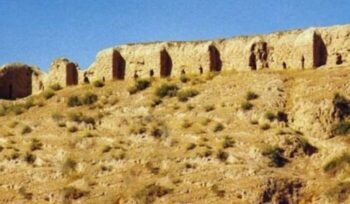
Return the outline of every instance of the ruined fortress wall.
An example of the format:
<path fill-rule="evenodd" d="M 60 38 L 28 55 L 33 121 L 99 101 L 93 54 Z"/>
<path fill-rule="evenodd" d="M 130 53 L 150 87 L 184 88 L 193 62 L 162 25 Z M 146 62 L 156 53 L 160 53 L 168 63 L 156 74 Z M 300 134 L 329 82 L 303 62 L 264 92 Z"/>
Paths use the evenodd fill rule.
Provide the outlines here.
<path fill-rule="evenodd" d="M 51 68 L 46 80 L 45 86 L 48 87 L 53 84 L 58 84 L 63 87 L 67 86 L 76 85 L 78 84 L 79 74 L 77 66 L 78 65 L 72 62 L 71 62 L 67 59 L 63 58 L 59 58 L 59 59 L 54 60 L 51 65 Z"/>
<path fill-rule="evenodd" d="M 141 77 L 148 77 L 152 71 L 154 77 L 160 77 L 163 69 L 170 69 L 171 76 L 178 76 L 182 73 L 199 73 L 200 66 L 204 72 L 213 71 L 229 70 L 246 71 L 264 69 L 278 70 L 289 69 L 305 69 L 316 68 L 324 65 L 331 66 L 336 65 L 340 55 L 341 63 L 348 63 L 350 57 L 348 49 L 350 48 L 350 41 L 348 37 L 350 34 L 350 25 L 344 26 L 336 26 L 328 28 L 312 28 L 304 30 L 295 30 L 284 32 L 278 32 L 266 35 L 254 36 L 245 36 L 228 39 L 215 40 L 211 41 L 185 42 L 160 42 L 140 44 L 130 44 L 104 50 L 97 55 L 95 63 L 90 67 L 89 72 L 94 79 L 116 79 L 115 74 L 116 70 L 122 69 L 124 74 L 124 78 Z M 117 60 L 118 57 L 123 60 Z"/>
<path fill-rule="evenodd" d="M 13 99 L 20 98 L 28 96 L 32 94 L 32 70 L 26 65 L 16 64 L 12 64 L 10 65 L 6 65 L 0 69 L 0 98 L 3 99 Z"/>

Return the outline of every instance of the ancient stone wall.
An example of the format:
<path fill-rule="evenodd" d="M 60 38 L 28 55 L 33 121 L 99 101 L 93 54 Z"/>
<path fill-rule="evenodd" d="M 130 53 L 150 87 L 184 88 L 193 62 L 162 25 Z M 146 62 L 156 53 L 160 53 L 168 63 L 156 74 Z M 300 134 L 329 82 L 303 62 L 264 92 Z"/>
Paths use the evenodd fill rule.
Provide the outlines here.
<path fill-rule="evenodd" d="M 74 85 L 77 85 L 78 83 L 79 76 L 77 75 L 79 74 L 78 69 L 78 65 L 75 63 L 71 62 L 67 59 L 63 58 L 59 58 L 59 59 L 54 60 L 51 65 L 51 68 L 46 80 L 45 86 L 48 87 L 53 84 L 58 84 L 62 86 L 62 87 Z"/>
<path fill-rule="evenodd" d="M 336 26 L 326 28 L 311 28 L 304 30 L 294 30 L 283 32 L 277 32 L 265 35 L 255 36 L 244 36 L 226 39 L 208 41 L 186 42 L 162 42 L 139 44 L 130 44 L 104 50 L 98 54 L 95 62 L 88 70 L 92 78 L 99 79 L 122 79 L 122 77 L 115 77 L 116 70 L 124 70 L 120 73 L 125 73 L 124 78 L 140 77 L 144 77 L 152 75 L 158 77 L 170 75 L 173 76 L 178 76 L 182 73 L 196 73 L 212 71 L 230 70 L 245 71 L 265 69 L 275 70 L 292 69 L 307 69 L 316 68 L 322 66 L 334 66 L 347 63 L 350 64 L 350 56 L 349 52 L 350 46 L 350 25 Z M 162 74 L 166 68 L 166 74 Z"/>
<path fill-rule="evenodd" d="M 11 100 L 28 96 L 32 94 L 32 75 L 33 71 L 32 70 L 28 65 L 20 64 L 10 64 L 8 65 L 4 65 L 0 70 L 0 99 L 9 99 Z"/>

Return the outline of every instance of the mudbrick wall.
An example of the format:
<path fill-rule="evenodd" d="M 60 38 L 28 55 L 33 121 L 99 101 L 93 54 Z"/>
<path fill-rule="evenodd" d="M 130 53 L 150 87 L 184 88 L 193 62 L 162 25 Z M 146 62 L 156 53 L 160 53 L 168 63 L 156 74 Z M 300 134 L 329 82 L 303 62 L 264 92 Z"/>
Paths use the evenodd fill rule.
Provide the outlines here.
<path fill-rule="evenodd" d="M 182 74 L 200 74 L 206 72 L 228 70 L 246 71 L 266 69 L 274 70 L 293 69 L 310 69 L 325 66 L 350 65 L 350 24 L 332 27 L 301 29 L 255 36 L 242 36 L 226 39 L 186 42 L 160 42 L 123 45 L 103 50 L 97 54 L 95 62 L 86 70 L 79 70 L 78 65 L 64 58 L 57 59 L 53 62 L 49 74 L 44 74 L 38 69 L 27 65 L 19 64 L 4 65 L 0 72 L 0 99 L 14 99 L 24 97 L 41 91 L 56 83 L 65 86 L 75 85 L 79 83 L 88 83 L 95 80 L 119 80 L 150 76 L 161 77 L 178 76 Z"/>

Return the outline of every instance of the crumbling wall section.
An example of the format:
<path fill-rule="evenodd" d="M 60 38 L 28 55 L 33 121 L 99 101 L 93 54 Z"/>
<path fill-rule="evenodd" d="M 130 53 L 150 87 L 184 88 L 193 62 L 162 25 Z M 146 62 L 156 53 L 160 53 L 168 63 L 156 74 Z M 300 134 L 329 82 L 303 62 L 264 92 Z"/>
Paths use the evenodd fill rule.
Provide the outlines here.
<path fill-rule="evenodd" d="M 63 87 L 75 85 L 77 85 L 79 77 L 78 66 L 77 64 L 72 62 L 67 59 L 63 58 L 58 58 L 52 62 L 50 70 L 46 80 L 45 87 L 48 87 L 53 84 L 58 84 Z"/>
<path fill-rule="evenodd" d="M 32 94 L 32 75 L 33 71 L 31 67 L 27 65 L 21 64 L 8 64 L 10 65 L 5 65 L 1 68 L 0 69 L 0 99 L 6 99 L 13 100 L 18 98 L 22 98 L 28 96 Z"/>

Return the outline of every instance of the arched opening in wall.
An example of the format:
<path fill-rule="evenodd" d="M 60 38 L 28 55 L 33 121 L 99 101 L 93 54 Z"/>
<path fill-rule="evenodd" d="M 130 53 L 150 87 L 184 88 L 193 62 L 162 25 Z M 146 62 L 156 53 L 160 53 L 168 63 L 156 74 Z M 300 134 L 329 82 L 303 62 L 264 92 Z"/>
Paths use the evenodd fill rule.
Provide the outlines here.
<path fill-rule="evenodd" d="M 67 86 L 76 85 L 78 84 L 78 73 L 76 64 L 72 63 L 68 63 L 66 69 L 66 84 Z"/>
<path fill-rule="evenodd" d="M 8 95 L 8 99 L 14 99 L 13 96 L 13 85 L 11 84 L 9 84 Z"/>
<path fill-rule="evenodd" d="M 327 63 L 327 59 L 328 55 L 326 46 L 321 36 L 315 33 L 313 37 L 313 66 L 316 67 L 316 68 L 326 64 Z"/>
<path fill-rule="evenodd" d="M 287 65 L 284 61 L 282 64 L 283 69 L 287 69 Z"/>
<path fill-rule="evenodd" d="M 203 69 L 201 65 L 199 68 L 199 72 L 201 76 L 203 73 Z"/>
<path fill-rule="evenodd" d="M 220 72 L 222 68 L 222 62 L 220 57 L 220 53 L 218 49 L 213 45 L 210 45 L 208 49 L 209 51 L 210 64 L 209 62 L 210 71 Z"/>
<path fill-rule="evenodd" d="M 249 66 L 251 69 L 252 70 L 256 70 L 257 68 L 256 61 L 256 57 L 254 53 L 253 52 L 250 54 L 249 61 Z"/>
<path fill-rule="evenodd" d="M 336 56 L 336 65 L 341 65 L 343 63 L 342 56 L 341 54 L 337 53 Z"/>
<path fill-rule="evenodd" d="M 166 50 L 165 49 L 160 52 L 160 76 L 163 77 L 169 77 L 171 75 L 172 67 L 172 60 L 170 56 Z"/>
<path fill-rule="evenodd" d="M 112 61 L 112 69 L 113 79 L 122 80 L 125 78 L 125 72 L 126 64 L 125 60 L 119 52 L 115 51 L 113 52 Z"/>
<path fill-rule="evenodd" d="M 301 68 L 304 69 L 305 67 L 305 59 L 304 55 L 302 55 L 301 60 Z"/>

